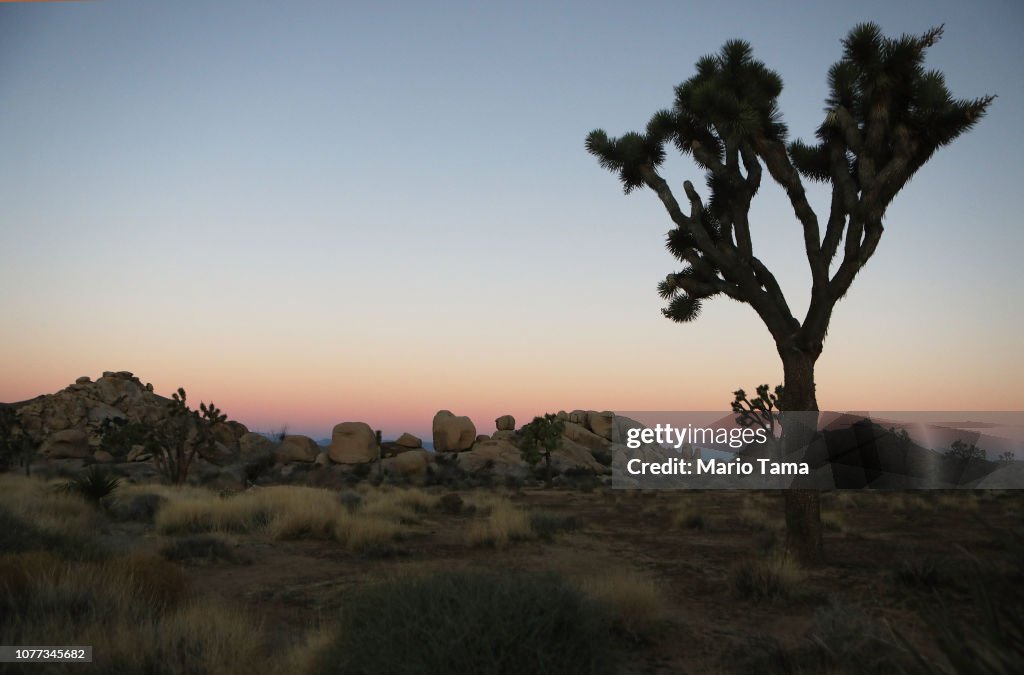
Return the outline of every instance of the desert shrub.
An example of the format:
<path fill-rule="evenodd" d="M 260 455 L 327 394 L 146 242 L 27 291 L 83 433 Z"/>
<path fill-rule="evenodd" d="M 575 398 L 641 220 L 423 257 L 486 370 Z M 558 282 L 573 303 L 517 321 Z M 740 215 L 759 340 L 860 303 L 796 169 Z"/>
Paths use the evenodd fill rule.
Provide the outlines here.
<path fill-rule="evenodd" d="M 170 561 L 194 563 L 210 563 L 225 562 L 233 564 L 250 564 L 251 560 L 240 554 L 222 538 L 208 535 L 197 535 L 174 540 L 163 546 L 160 551 L 161 556 Z"/>
<path fill-rule="evenodd" d="M 953 610 L 944 604 L 941 593 L 932 594 L 937 604 L 921 609 L 920 614 L 940 649 L 943 658 L 937 661 L 924 654 L 897 630 L 896 635 L 924 672 L 951 675 L 955 673 L 969 673 L 981 675 L 1009 675 L 1020 672 L 1020 666 L 1024 661 L 1024 591 L 1018 583 L 1005 583 L 1005 576 L 990 565 L 982 566 L 976 559 L 972 559 L 964 575 L 972 597 L 973 611 Z M 988 587 L 985 581 L 991 577 L 999 580 L 994 590 Z"/>
<path fill-rule="evenodd" d="M 916 557 L 903 558 L 891 572 L 891 579 L 898 584 L 916 590 L 932 591 L 943 588 L 954 586 L 956 581 L 950 561 L 932 556 Z"/>
<path fill-rule="evenodd" d="M 529 515 L 530 528 L 537 537 L 546 541 L 550 540 L 557 534 L 579 530 L 582 526 L 582 521 L 577 517 L 560 515 L 544 512 L 534 512 Z"/>
<path fill-rule="evenodd" d="M 350 512 L 333 492 L 322 489 L 292 486 L 275 486 L 249 491 L 223 500 L 208 492 L 205 496 L 190 496 L 171 501 L 158 512 L 154 523 L 158 532 L 171 535 L 191 535 L 215 532 L 228 533 L 249 533 L 264 532 L 277 539 L 334 539 L 352 550 L 396 540 L 404 533 L 401 524 L 403 513 L 414 519 L 415 506 L 429 503 L 429 496 L 414 494 L 403 496 L 401 490 L 387 496 L 368 491 L 365 497 L 360 496 L 358 505 Z M 369 508 L 376 503 L 376 510 Z"/>
<path fill-rule="evenodd" d="M 705 515 L 694 507 L 688 506 L 683 506 L 675 511 L 672 515 L 671 520 L 672 525 L 677 528 L 703 530 L 710 529 L 711 523 L 710 518 Z"/>
<path fill-rule="evenodd" d="M 824 529 L 831 532 L 840 533 L 846 529 L 846 522 L 841 513 L 834 511 L 826 511 L 821 514 L 821 521 Z"/>
<path fill-rule="evenodd" d="M 17 553 L 39 551 L 51 552 L 63 558 L 74 559 L 94 559 L 103 557 L 105 553 L 103 549 L 90 539 L 85 532 L 72 533 L 60 531 L 56 532 L 43 529 L 13 514 L 4 507 L 0 507 L 0 551 L 7 553 Z"/>
<path fill-rule="evenodd" d="M 667 610 L 664 595 L 654 582 L 649 578 L 627 570 L 613 570 L 601 575 L 583 578 L 578 585 L 583 593 L 606 611 L 612 623 L 612 627 L 635 642 L 649 640 L 667 618 Z"/>
<path fill-rule="evenodd" d="M 804 572 L 791 557 L 779 554 L 773 554 L 765 558 L 746 560 L 737 565 L 732 572 L 732 585 L 736 595 L 740 598 L 757 602 L 771 603 L 795 600 L 801 596 L 800 587 L 804 579 Z"/>
<path fill-rule="evenodd" d="M 22 591 L 0 594 L 0 640 L 5 644 L 47 644 L 46 639 L 58 634 L 68 644 L 95 644 L 90 640 L 98 634 L 117 626 L 138 627 L 176 606 L 185 598 L 185 578 L 180 568 L 159 558 L 135 556 L 115 557 L 96 562 L 46 561 L 37 554 L 5 557 L 6 579 L 18 578 Z M 14 572 L 20 563 L 21 573 Z"/>
<path fill-rule="evenodd" d="M 356 464 L 351 471 L 351 475 L 361 481 L 369 477 L 371 470 L 371 465 L 368 463 L 362 463 L 360 464 Z"/>
<path fill-rule="evenodd" d="M 107 418 L 102 421 L 99 430 L 101 437 L 101 447 L 115 458 L 124 459 L 135 445 L 148 446 L 152 440 L 152 429 L 141 422 L 131 422 L 124 418 Z"/>
<path fill-rule="evenodd" d="M 465 572 L 397 580 L 353 591 L 344 601 L 340 624 L 334 643 L 322 655 L 318 672 L 355 674 L 470 673 L 608 673 L 614 669 L 607 647 L 608 625 L 603 612 L 597 611 L 576 588 L 551 575 L 469 573 Z"/>
<path fill-rule="evenodd" d="M 859 608 L 832 599 L 827 606 L 816 609 L 801 660 L 826 671 L 833 670 L 856 673 L 879 672 L 905 672 L 913 669 L 913 661 L 909 653 L 886 622 L 869 616 Z"/>
<path fill-rule="evenodd" d="M 114 519 L 120 521 L 133 521 L 150 523 L 154 521 L 156 514 L 163 505 L 167 503 L 167 498 L 155 492 L 136 492 L 132 494 L 119 494 L 112 499 L 105 499 L 101 502 L 105 507 L 108 514 Z"/>
<path fill-rule="evenodd" d="M 958 439 L 953 441 L 950 448 L 943 453 L 944 457 L 965 463 L 975 460 L 984 460 L 988 453 L 983 449 L 979 448 L 973 443 L 967 443 Z"/>
<path fill-rule="evenodd" d="M 533 537 L 529 514 L 506 501 L 502 502 L 496 502 L 485 515 L 480 518 L 474 519 L 467 531 L 467 541 L 472 545 L 490 546 L 496 548 L 505 548 L 510 542 L 525 540 Z"/>
<path fill-rule="evenodd" d="M 440 498 L 438 502 L 438 509 L 443 513 L 450 515 L 457 515 L 463 512 L 464 502 L 460 495 L 456 493 L 447 493 Z"/>
<path fill-rule="evenodd" d="M 362 496 L 357 492 L 351 489 L 347 488 L 340 491 L 337 496 L 338 501 L 350 512 L 355 510 L 362 504 L 363 500 Z"/>
<path fill-rule="evenodd" d="M 749 529 L 755 532 L 763 532 L 777 528 L 779 523 L 777 518 L 773 520 L 766 512 L 764 508 L 758 508 L 748 505 L 742 508 L 738 514 L 738 518 L 742 527 Z"/>
<path fill-rule="evenodd" d="M 428 465 L 427 471 L 426 484 L 444 486 L 453 489 L 463 489 L 466 485 L 468 474 L 460 465 L 458 453 L 435 453 L 433 462 Z"/>
<path fill-rule="evenodd" d="M 100 500 L 116 492 L 121 480 L 112 476 L 107 472 L 95 465 L 91 465 L 87 470 L 60 486 L 61 490 L 78 494 L 94 504 L 99 504 Z"/>
<path fill-rule="evenodd" d="M 77 494 L 54 489 L 58 484 L 11 474 L 0 474 L 0 508 L 4 508 L 13 516 L 40 530 L 78 540 L 86 533 L 94 529 L 100 516 L 94 506 Z"/>
<path fill-rule="evenodd" d="M 107 675 L 141 675 L 183 673 L 202 675 L 252 675 L 275 672 L 265 650 L 265 640 L 258 626 L 245 615 L 231 608 L 211 603 L 196 603 L 159 615 L 137 627 L 118 626 L 110 635 L 97 638 L 94 651 L 104 656 L 95 660 L 91 672 Z M 78 669 L 77 664 L 74 673 L 91 671 Z"/>
<path fill-rule="evenodd" d="M 414 523 L 420 520 L 419 515 L 429 512 L 438 505 L 439 497 L 416 488 L 407 488 L 403 489 L 384 489 L 367 492 L 361 511 L 367 515 L 380 516 L 399 522 Z"/>

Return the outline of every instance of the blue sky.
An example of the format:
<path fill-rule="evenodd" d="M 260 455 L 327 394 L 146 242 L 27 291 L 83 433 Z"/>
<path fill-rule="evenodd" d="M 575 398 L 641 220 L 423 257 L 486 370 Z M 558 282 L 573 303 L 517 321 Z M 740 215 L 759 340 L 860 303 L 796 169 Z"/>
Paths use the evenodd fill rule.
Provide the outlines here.
<path fill-rule="evenodd" d="M 672 87 L 692 75 L 694 62 L 732 37 L 745 38 L 786 83 L 780 104 L 793 136 L 809 138 L 821 120 L 827 67 L 840 56 L 840 40 L 857 21 L 876 20 L 890 36 L 946 23 L 946 37 L 930 52 L 929 65 L 943 70 L 954 95 L 1000 97 L 977 129 L 938 153 L 892 205 L 879 251 L 839 307 L 819 369 L 819 401 L 828 407 L 941 408 L 937 387 L 956 387 L 955 409 L 1007 402 L 1024 370 L 1018 355 L 1021 233 L 1019 208 L 1024 10 L 1014 2 L 973 3 L 513 3 L 159 2 L 98 2 L 0 5 L 0 310 L 7 317 L 0 334 L 0 401 L 23 398 L 62 387 L 79 375 L 129 368 L 168 392 L 182 384 L 256 427 L 288 422 L 313 433 L 350 418 L 420 431 L 438 407 L 488 418 L 509 410 L 524 416 L 559 408 L 684 409 L 724 406 L 732 388 L 782 379 L 772 342 L 749 308 L 716 300 L 698 323 L 681 327 L 661 318 L 655 284 L 676 266 L 661 244 L 670 224 L 652 193 L 623 196 L 617 182 L 582 149 L 587 132 L 598 126 L 615 135 L 644 126 L 652 113 L 672 103 Z M 809 278 L 795 223 L 779 189 L 763 187 L 752 214 L 757 252 L 778 274 L 793 306 L 804 306 Z M 671 160 L 664 171 L 672 186 L 703 177 L 688 161 Z"/>

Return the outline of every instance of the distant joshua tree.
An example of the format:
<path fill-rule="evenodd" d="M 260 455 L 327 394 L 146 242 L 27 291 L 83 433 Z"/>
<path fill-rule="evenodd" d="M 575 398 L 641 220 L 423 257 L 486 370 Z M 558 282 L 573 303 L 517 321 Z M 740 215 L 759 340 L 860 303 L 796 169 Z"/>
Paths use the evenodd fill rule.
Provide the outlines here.
<path fill-rule="evenodd" d="M 780 76 L 752 57 L 751 45 L 741 40 L 728 41 L 717 54 L 703 57 L 696 63 L 697 74 L 675 88 L 675 107 L 655 113 L 644 131 L 611 138 L 602 130 L 591 131 L 585 145 L 603 167 L 617 173 L 626 193 L 646 186 L 659 197 L 675 227 L 668 233 L 667 248 L 685 266 L 659 283 L 658 293 L 669 303 L 662 313 L 672 321 L 687 322 L 698 318 L 703 302 L 720 294 L 751 306 L 771 333 L 784 367 L 784 409 L 817 413 L 814 371 L 836 303 L 847 293 L 855 277 L 873 255 L 882 236 L 884 215 L 893 198 L 937 150 L 973 127 L 995 98 L 953 99 L 941 72 L 924 69 L 925 54 L 942 36 L 942 26 L 918 36 L 885 37 L 876 24 L 858 24 L 843 41 L 843 56 L 828 71 L 830 93 L 815 144 L 789 142 L 777 101 L 783 86 Z M 760 186 L 764 169 L 785 190 L 802 234 L 812 282 L 809 307 L 802 321 L 795 317 L 772 271 L 755 255 L 749 215 L 750 203 Z M 818 562 L 822 555 L 819 493 L 807 490 L 786 491 L 787 548 L 805 562 Z M 705 175 L 709 199 L 704 202 L 690 181 L 682 183 L 689 212 L 685 212 L 658 169 L 665 162 L 667 142 L 694 159 Z M 787 448 L 805 447 L 816 432 L 816 416 L 789 416 Z M 831 186 L 830 204 L 823 224 L 806 197 L 805 179 Z"/>
<path fill-rule="evenodd" d="M 30 475 L 30 462 L 37 449 L 37 444 L 34 440 L 22 427 L 15 408 L 11 406 L 0 405 L 0 470 L 5 470 L 15 464 L 20 464 L 24 469 L 26 476 Z"/>
<path fill-rule="evenodd" d="M 564 421 L 554 414 L 549 413 L 542 417 L 536 416 L 532 422 L 523 426 L 519 433 L 518 444 L 523 460 L 534 467 L 543 458 L 545 462 L 545 484 L 549 489 L 552 484 L 551 453 L 561 446 L 565 425 Z"/>
<path fill-rule="evenodd" d="M 196 453 L 202 450 L 214 450 L 216 443 L 212 429 L 215 424 L 224 422 L 228 419 L 212 402 L 208 405 L 202 402 L 198 411 L 189 408 L 186 401 L 186 391 L 180 387 L 168 405 L 169 416 L 155 431 L 147 448 L 153 452 L 155 461 L 162 474 L 173 484 L 182 484 L 186 480 Z"/>
<path fill-rule="evenodd" d="M 958 460 L 965 463 L 975 460 L 982 460 L 986 459 L 987 453 L 984 449 L 978 448 L 975 443 L 968 443 L 957 439 L 952 442 L 950 449 L 945 451 L 943 455 L 948 458 Z"/>

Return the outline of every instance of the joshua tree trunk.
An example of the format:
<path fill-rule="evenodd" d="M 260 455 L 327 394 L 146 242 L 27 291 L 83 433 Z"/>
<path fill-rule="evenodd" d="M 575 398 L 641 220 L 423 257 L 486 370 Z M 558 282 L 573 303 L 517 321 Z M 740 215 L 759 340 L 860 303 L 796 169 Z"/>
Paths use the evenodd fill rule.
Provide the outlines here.
<path fill-rule="evenodd" d="M 810 444 L 817 432 L 818 407 L 815 395 L 814 366 L 817 356 L 796 348 L 785 350 L 780 348 L 784 369 L 784 389 L 786 454 L 802 453 Z M 785 491 L 786 550 L 803 564 L 818 565 L 822 560 L 822 528 L 820 514 L 820 492 L 810 489 L 790 489 Z"/>

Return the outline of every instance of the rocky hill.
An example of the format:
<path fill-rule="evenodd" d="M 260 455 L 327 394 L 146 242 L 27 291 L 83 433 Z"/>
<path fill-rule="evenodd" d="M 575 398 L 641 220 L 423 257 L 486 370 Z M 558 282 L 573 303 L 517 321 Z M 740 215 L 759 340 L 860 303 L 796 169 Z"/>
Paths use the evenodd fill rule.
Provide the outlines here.
<path fill-rule="evenodd" d="M 463 475 L 490 475 L 528 479 L 534 471 L 520 456 L 515 418 L 507 414 L 495 419 L 496 432 L 490 436 L 478 434 L 472 419 L 441 409 L 432 420 L 432 452 L 424 448 L 422 440 L 408 433 L 395 440 L 380 442 L 372 427 L 361 421 L 348 421 L 337 424 L 326 449 L 307 436 L 291 435 L 275 438 L 252 432 L 236 421 L 215 424 L 216 451 L 203 450 L 195 465 L 194 479 L 201 482 L 215 481 L 230 487 L 261 479 L 272 481 L 303 477 L 314 483 L 333 483 L 350 473 L 363 474 L 374 464 L 381 473 L 412 480 L 424 480 L 442 466 Z M 14 404 L 21 433 L 29 436 L 38 453 L 34 462 L 42 470 L 73 470 L 89 463 L 113 464 L 115 471 L 134 476 L 150 476 L 157 471 L 151 465 L 152 456 L 141 440 L 147 430 L 158 427 L 168 419 L 171 400 L 155 393 L 152 386 L 127 371 L 106 372 L 96 381 L 83 376 L 61 391 Z M 557 413 L 566 426 L 560 448 L 551 455 L 554 474 L 599 475 L 610 473 L 613 414 L 609 412 L 578 410 Z"/>

